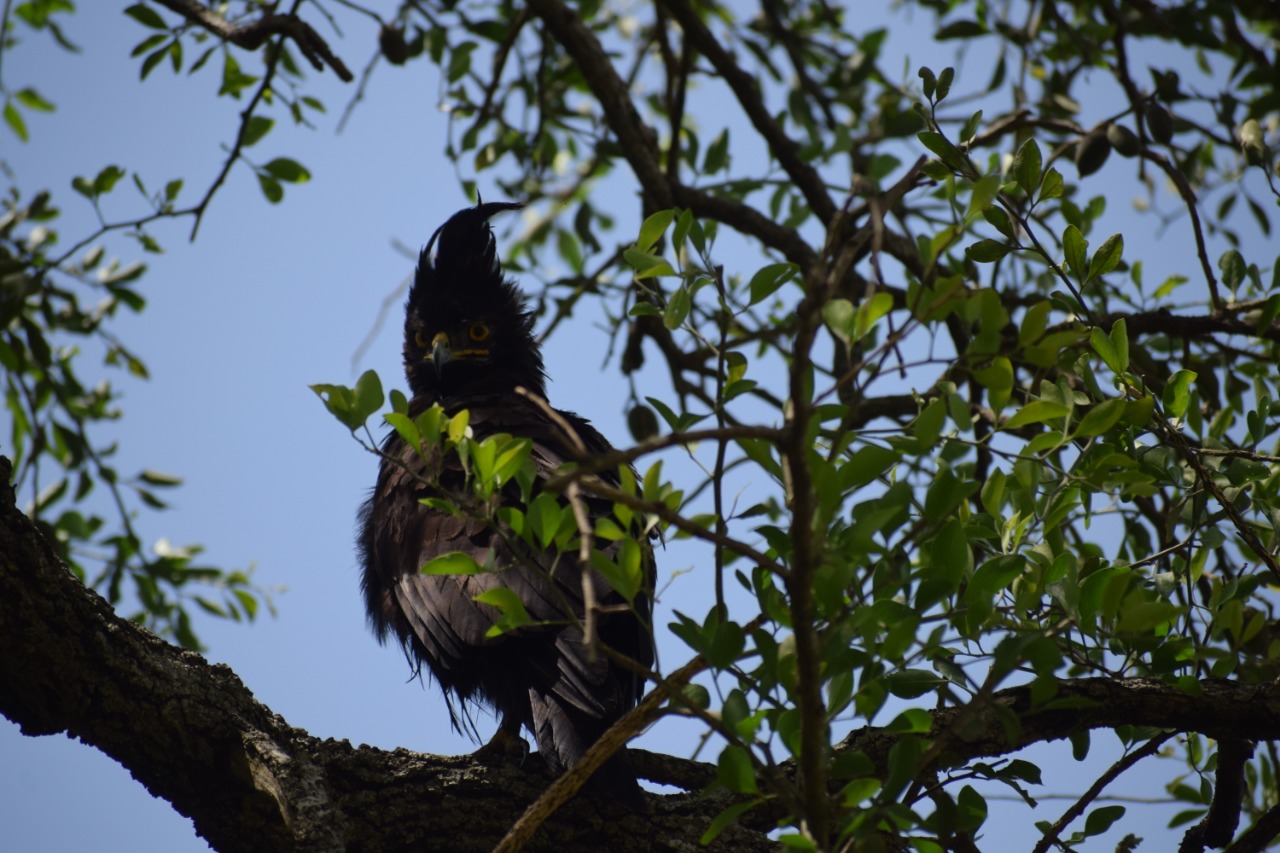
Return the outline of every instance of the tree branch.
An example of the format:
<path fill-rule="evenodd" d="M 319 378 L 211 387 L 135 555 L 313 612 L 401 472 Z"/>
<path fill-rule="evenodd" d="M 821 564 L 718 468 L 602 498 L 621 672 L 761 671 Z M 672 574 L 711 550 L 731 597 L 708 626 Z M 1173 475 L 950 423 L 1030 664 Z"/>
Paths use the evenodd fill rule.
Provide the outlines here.
<path fill-rule="evenodd" d="M 343 82 L 352 82 L 355 78 L 342 61 L 336 56 L 323 38 L 305 21 L 293 14 L 268 14 L 247 24 L 234 25 L 197 0 L 156 0 L 162 5 L 228 42 L 247 50 L 257 50 L 273 35 L 283 35 L 293 40 L 303 54 L 317 71 L 323 71 L 327 63 Z"/>

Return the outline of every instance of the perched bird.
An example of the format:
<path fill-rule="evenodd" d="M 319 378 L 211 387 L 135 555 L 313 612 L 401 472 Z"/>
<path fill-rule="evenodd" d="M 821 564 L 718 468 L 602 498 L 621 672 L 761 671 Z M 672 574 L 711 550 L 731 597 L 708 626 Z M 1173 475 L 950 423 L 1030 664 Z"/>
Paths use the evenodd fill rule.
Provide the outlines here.
<path fill-rule="evenodd" d="M 581 628 L 585 616 L 584 569 L 599 606 L 596 621 L 599 641 L 647 668 L 653 661 L 650 591 L 642 591 L 630 605 L 595 570 L 583 567 L 576 554 L 514 547 L 494 526 L 423 505 L 420 499 L 466 493 L 464 470 L 455 455 L 427 463 L 393 431 L 382 445 L 384 454 L 375 488 L 360 514 L 359 548 L 363 563 L 362 585 L 370 624 L 381 643 L 394 636 L 417 671 L 424 665 L 444 691 L 454 728 L 476 735 L 469 708 L 473 702 L 491 707 L 499 718 L 499 729 L 487 750 L 509 751 L 513 743 L 522 747 L 521 726 L 532 730 L 542 755 L 556 774 L 572 766 L 612 723 L 639 701 L 643 678 L 586 646 Z M 530 439 L 539 483 L 574 456 L 566 425 L 593 456 L 613 450 L 608 441 L 584 419 L 565 411 L 556 418 L 515 388 L 522 387 L 545 400 L 545 374 L 531 316 L 515 283 L 503 277 L 488 220 L 497 213 L 522 207 L 513 203 L 488 203 L 460 211 L 437 230 L 421 254 L 407 301 L 403 352 L 413 418 L 437 402 L 451 415 L 466 408 L 476 441 L 499 432 Z M 595 786 L 633 809 L 643 810 L 644 802 L 626 751 L 617 752 L 595 775 Z M 485 635 L 498 619 L 499 611 L 473 598 L 495 587 L 507 587 L 517 595 L 534 623 L 491 637 Z M 494 570 L 471 575 L 422 574 L 420 568 L 436 557 L 459 550 Z M 644 541 L 646 590 L 652 590 L 652 551 Z M 610 512 L 608 502 L 588 501 L 592 516 Z M 501 499 L 518 505 L 520 492 L 512 487 Z M 600 543 L 607 555 L 616 551 L 618 542 Z"/>

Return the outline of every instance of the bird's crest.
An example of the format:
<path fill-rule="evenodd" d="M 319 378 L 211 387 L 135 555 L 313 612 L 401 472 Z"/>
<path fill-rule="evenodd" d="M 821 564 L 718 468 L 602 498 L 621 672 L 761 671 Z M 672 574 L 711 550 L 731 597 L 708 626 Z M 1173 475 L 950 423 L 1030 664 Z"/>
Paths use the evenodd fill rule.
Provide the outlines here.
<path fill-rule="evenodd" d="M 449 287 L 464 280 L 471 286 L 492 280 L 499 281 L 495 239 L 489 224 L 489 219 L 497 213 L 521 209 L 524 205 L 518 202 L 489 202 L 459 211 L 435 231 L 420 255 L 416 288 L 421 285 L 430 290 L 440 286 Z"/>

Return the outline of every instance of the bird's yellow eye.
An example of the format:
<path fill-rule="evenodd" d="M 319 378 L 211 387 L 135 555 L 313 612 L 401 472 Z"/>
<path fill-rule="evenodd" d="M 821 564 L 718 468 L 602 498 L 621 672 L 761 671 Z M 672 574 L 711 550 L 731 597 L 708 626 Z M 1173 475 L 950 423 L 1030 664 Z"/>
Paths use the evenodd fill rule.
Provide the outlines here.
<path fill-rule="evenodd" d="M 477 322 L 471 325 L 468 332 L 470 339 L 475 342 L 482 342 L 488 339 L 490 335 L 490 329 L 485 323 Z"/>
<path fill-rule="evenodd" d="M 423 331 L 420 330 L 415 333 L 415 343 L 421 348 L 427 348 L 427 339 Z"/>

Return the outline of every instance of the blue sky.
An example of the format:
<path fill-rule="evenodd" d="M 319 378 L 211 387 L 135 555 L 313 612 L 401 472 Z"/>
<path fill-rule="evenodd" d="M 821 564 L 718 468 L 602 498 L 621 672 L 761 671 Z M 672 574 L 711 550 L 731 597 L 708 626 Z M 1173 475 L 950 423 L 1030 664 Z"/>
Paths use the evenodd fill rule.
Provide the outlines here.
<path fill-rule="evenodd" d="M 412 263 L 390 247 L 393 239 L 416 249 L 449 214 L 465 204 L 453 165 L 444 160 L 446 120 L 437 107 L 438 80 L 435 67 L 421 61 L 402 69 L 381 68 L 343 135 L 332 131 L 351 91 L 327 73 L 307 84 L 329 109 L 313 133 L 283 121 L 251 154 L 262 161 L 281 154 L 296 157 L 313 172 L 310 184 L 288 187 L 283 205 L 266 204 L 250 171 L 237 167 L 212 205 L 195 244 L 187 242 L 189 219 L 154 228 L 167 253 L 144 258 L 151 266 L 141 286 L 150 303 L 141 318 L 123 317 L 116 332 L 148 362 L 153 380 L 139 383 L 113 372 L 126 416 L 118 425 L 122 472 L 148 466 L 185 477 L 170 512 L 143 517 L 144 538 L 206 544 L 208 561 L 226 567 L 254 566 L 257 583 L 284 589 L 274 597 L 279 614 L 248 627 L 203 617 L 196 623 L 211 660 L 228 663 L 261 701 L 312 735 L 438 753 L 470 752 L 474 745 L 452 733 L 437 689 L 411 682 L 399 651 L 378 646 L 366 630 L 352 544 L 355 513 L 374 477 L 376 464 L 323 409 L 308 384 L 353 381 L 352 356 L 371 327 L 383 299 L 411 272 Z M 187 182 L 180 204 L 201 194 L 222 164 L 219 143 L 231 139 L 242 103 L 216 98 L 216 70 L 177 79 L 162 66 L 141 86 L 129 49 L 147 34 L 111 3 L 84 3 L 65 28 L 84 53 L 70 56 L 35 36 L 5 60 L 8 85 L 34 84 L 59 107 L 54 115 L 30 117 L 32 141 L 24 146 L 0 130 L 0 152 L 25 196 L 50 187 L 64 215 L 57 224 L 67 244 L 94 227 L 90 207 L 70 190 L 70 179 L 113 163 L 140 172 L 151 187 L 181 175 Z M 187 820 L 145 792 L 112 760 L 64 737 L 24 738 L 8 721 L 0 722 L 0 821 L 8 850 L 206 850 Z M 587 416 L 618 444 L 626 442 L 626 384 L 605 360 L 607 338 L 585 314 L 555 334 L 545 350 L 552 403 Z M 710 594 L 710 573 L 697 571 L 698 552 L 674 547 L 661 556 L 663 579 L 683 570 L 659 608 L 660 647 L 669 668 L 685 657 L 665 628 L 674 600 L 696 615 Z M 388 387 L 402 387 L 398 306 L 357 367 L 377 369 Z M 639 741 L 648 748 L 687 755 L 696 747 L 696 727 L 666 720 Z M 353 69 L 362 67 L 374 45 L 374 31 L 359 18 L 335 47 Z M 1059 744 L 1045 774 L 1050 792 L 1079 789 L 1073 763 Z M 140 210 L 124 181 L 104 205 L 113 221 Z M 1143 245 L 1130 236 L 1127 198 L 1113 198 L 1108 215 L 1140 257 Z M 1035 820 L 1054 820 L 1065 805 L 1050 802 L 1033 814 L 1017 809 L 1020 840 Z M 1169 234 L 1160 247 L 1169 272 L 1194 257 Z M 142 256 L 133 243 L 112 239 L 107 245 L 126 262 Z M 1144 826 L 1125 826 L 1157 842 L 1167 811 Z M 1160 261 L 1148 263 L 1149 281 L 1160 282 Z M 652 376 L 646 394 L 666 391 Z M 993 821 L 988 832 L 1012 832 Z M 629 196 L 615 208 L 633 210 Z"/>

